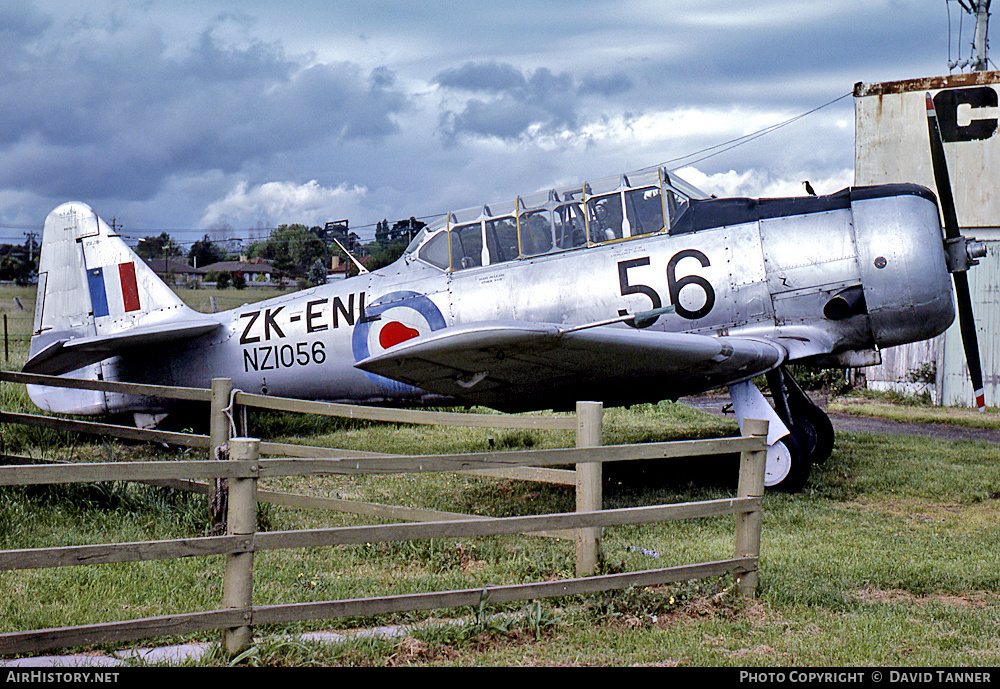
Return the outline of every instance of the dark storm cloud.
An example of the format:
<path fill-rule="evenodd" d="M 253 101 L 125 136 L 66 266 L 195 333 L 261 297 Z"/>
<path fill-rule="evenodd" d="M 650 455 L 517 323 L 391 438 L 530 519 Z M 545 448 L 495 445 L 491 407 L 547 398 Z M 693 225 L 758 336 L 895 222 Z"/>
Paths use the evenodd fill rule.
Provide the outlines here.
<path fill-rule="evenodd" d="M 52 22 L 51 18 L 39 11 L 31 4 L 12 4 L 0 6 L 0 40 L 5 42 L 9 39 L 22 40 L 37 36 L 50 26 Z"/>
<path fill-rule="evenodd" d="M 579 89 L 580 95 L 598 95 L 609 98 L 627 93 L 634 88 L 633 79 L 627 74 L 622 71 L 606 76 L 589 75 L 583 79 Z"/>
<path fill-rule="evenodd" d="M 388 69 L 368 73 L 352 63 L 308 64 L 285 55 L 280 46 L 255 41 L 235 46 L 217 38 L 210 27 L 186 50 L 168 49 L 158 31 L 121 25 L 96 26 L 79 23 L 58 36 L 39 37 L 48 24 L 42 16 L 0 13 L 0 37 L 8 37 L 8 50 L 0 62 L 0 161 L 0 187 L 25 189 L 45 196 L 145 199 L 155 194 L 170 175 L 210 171 L 234 172 L 253 161 L 339 139 L 380 139 L 397 131 L 393 117 L 410 105 Z"/>
<path fill-rule="evenodd" d="M 509 64 L 492 62 L 467 63 L 459 68 L 451 68 L 443 71 L 434 78 L 435 83 L 447 88 L 471 91 L 480 91 L 500 93 L 527 89 L 527 80 L 521 71 Z"/>
<path fill-rule="evenodd" d="M 466 100 L 460 111 L 447 110 L 441 118 L 443 131 L 449 139 L 462 135 L 516 139 L 535 127 L 544 133 L 564 128 L 575 128 L 579 120 L 580 97 L 589 95 L 616 96 L 632 89 L 632 81 L 625 75 L 620 73 L 604 77 L 591 75 L 579 82 L 568 72 L 555 73 L 544 67 L 526 73 L 509 64 L 489 61 L 467 63 L 463 66 L 442 71 L 433 79 L 440 87 L 457 93 L 466 92 L 477 95 Z"/>

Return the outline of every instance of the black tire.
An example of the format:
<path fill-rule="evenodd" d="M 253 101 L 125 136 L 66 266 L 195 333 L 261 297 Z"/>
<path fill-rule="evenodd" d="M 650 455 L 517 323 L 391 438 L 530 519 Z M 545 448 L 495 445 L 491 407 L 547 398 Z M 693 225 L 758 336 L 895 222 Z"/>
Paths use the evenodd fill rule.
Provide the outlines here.
<path fill-rule="evenodd" d="M 803 405 L 794 409 L 792 423 L 790 428 L 800 449 L 813 464 L 822 464 L 830 457 L 834 446 L 835 436 L 832 423 L 826 413 L 818 407 L 813 405 Z"/>

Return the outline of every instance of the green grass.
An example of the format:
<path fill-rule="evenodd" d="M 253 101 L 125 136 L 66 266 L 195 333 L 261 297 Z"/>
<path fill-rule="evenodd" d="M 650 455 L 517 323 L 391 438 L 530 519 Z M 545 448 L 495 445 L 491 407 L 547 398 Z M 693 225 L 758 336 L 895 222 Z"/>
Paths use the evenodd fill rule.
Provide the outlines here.
<path fill-rule="evenodd" d="M 855 415 L 881 418 L 893 421 L 913 423 L 942 423 L 970 428 L 1000 429 L 1000 409 L 989 407 L 982 412 L 969 408 L 941 407 L 910 398 L 866 391 L 859 391 L 851 395 L 834 399 L 828 406 L 829 411 Z"/>
<path fill-rule="evenodd" d="M 277 666 L 336 665 L 382 666 L 635 665 L 746 666 L 994 666 L 1000 659 L 1000 525 L 1000 448 L 982 443 L 839 432 L 833 457 L 814 471 L 805 492 L 766 494 L 759 595 L 751 600 L 736 597 L 727 579 L 527 603 L 305 623 L 257 630 L 259 641 L 234 661 L 215 648 L 199 664 Z M 448 539 L 258 553 L 255 559 L 254 603 L 265 605 L 529 582 L 574 576 L 571 543 L 539 538 L 508 536 L 476 539 Z M 171 561 L 0 573 L 0 632 L 215 609 L 221 604 L 223 558 L 205 557 Z M 134 484 L 0 488 L 0 547 L 7 549 L 192 537 L 204 534 L 210 522 L 205 501 L 197 496 Z M 261 488 L 498 516 L 572 510 L 572 490 L 517 481 L 448 475 L 348 477 L 266 480 Z M 268 437 L 340 447 L 385 449 L 396 452 L 458 452 L 572 445 L 572 434 L 417 427 L 298 418 L 282 414 L 259 414 L 251 419 L 252 431 Z M 733 519 L 704 519 L 687 522 L 610 528 L 604 532 L 605 572 L 627 571 L 731 557 L 733 545 Z M 731 462 L 691 460 L 609 473 L 604 495 L 607 508 L 730 496 L 736 473 Z M 675 403 L 606 410 L 604 444 L 729 435 L 736 425 Z M 35 456 L 82 461 L 133 459 L 163 461 L 204 455 L 147 445 L 34 432 L 5 427 L 5 442 Z M 259 515 L 262 531 L 368 523 L 362 518 L 327 512 L 265 507 Z M 356 630 L 390 623 L 412 625 L 400 638 L 352 635 Z M 299 639 L 299 632 L 333 629 L 349 635 L 349 641 L 332 645 Z M 5 409 L 31 406 L 15 385 L 3 390 Z M 217 633 L 183 638 L 217 642 Z M 0 287 L 0 308 L 12 301 Z M 183 639 L 163 638 L 144 643 L 165 644 Z M 932 409 L 950 419 L 962 414 Z"/>
<path fill-rule="evenodd" d="M 203 313 L 212 313 L 212 301 L 214 297 L 216 311 L 223 311 L 235 308 L 245 304 L 252 303 L 284 294 L 294 290 L 295 286 L 288 286 L 282 289 L 257 287 L 251 285 L 243 289 L 191 289 L 180 287 L 176 288 L 176 292 L 188 306 Z"/>
<path fill-rule="evenodd" d="M 996 548 L 1000 449 L 983 444 L 840 433 L 834 456 L 815 472 L 805 493 L 766 495 L 759 597 L 740 600 L 725 580 L 522 604 L 309 623 L 256 630 L 263 636 L 239 663 L 267 665 L 478 665 L 657 664 L 763 666 L 798 665 L 991 665 L 997 663 L 1000 570 Z M 572 544 L 544 539 L 513 537 L 455 539 L 260 553 L 255 562 L 255 603 L 261 605 L 461 588 L 573 576 Z M 193 558 L 179 561 L 2 573 L 0 584 L 13 594 L 0 604 L 0 629 L 6 631 L 215 608 L 221 600 L 221 558 Z M 5 548 L 184 537 L 204 533 L 208 516 L 199 498 L 148 487 L 118 484 L 110 486 L 7 489 L 0 494 L 0 538 Z M 512 481 L 459 476 L 431 476 L 285 479 L 262 486 L 406 505 L 498 515 L 572 510 L 573 497 L 566 489 Z M 734 526 L 728 518 L 614 528 L 605 530 L 605 572 L 624 571 L 730 557 Z M 639 483 L 618 481 L 606 485 L 606 507 L 729 495 L 729 481 L 689 466 L 684 472 L 646 468 Z M 604 440 L 672 436 L 693 412 L 663 403 L 610 412 Z M 423 451 L 420 431 L 370 424 L 326 432 L 319 441 L 360 447 L 391 437 L 397 450 Z M 336 645 L 296 641 L 294 634 L 312 629 L 351 629 L 390 623 L 417 625 L 401 639 L 357 639 Z M 269 508 L 262 515 L 262 529 L 293 529 L 363 522 L 359 518 L 323 512 Z M 479 449 L 484 438 L 426 428 L 439 450 Z M 544 446 L 547 433 L 518 433 L 520 444 Z M 120 456 L 133 451 L 149 458 L 156 450 L 123 445 L 113 449 Z M 100 459 L 107 446 L 79 446 L 77 453 Z M 463 624 L 420 626 L 441 618 L 460 618 Z M 230 662 L 215 651 L 202 664 Z M 703 435 L 720 422 L 705 417 Z"/>
<path fill-rule="evenodd" d="M 0 286 L 0 324 L 6 315 L 7 327 L 4 357 L 4 369 L 17 370 L 27 361 L 29 340 L 33 322 L 35 300 L 36 296 L 34 287 L 20 287 L 10 284 Z M 221 311 L 239 307 L 244 304 L 256 302 L 290 292 L 294 287 L 287 287 L 283 289 L 255 287 L 251 286 L 241 290 L 231 289 L 191 289 L 179 287 L 175 290 L 183 301 L 192 308 L 203 313 L 212 313 L 212 300 L 214 297 L 216 310 Z"/>

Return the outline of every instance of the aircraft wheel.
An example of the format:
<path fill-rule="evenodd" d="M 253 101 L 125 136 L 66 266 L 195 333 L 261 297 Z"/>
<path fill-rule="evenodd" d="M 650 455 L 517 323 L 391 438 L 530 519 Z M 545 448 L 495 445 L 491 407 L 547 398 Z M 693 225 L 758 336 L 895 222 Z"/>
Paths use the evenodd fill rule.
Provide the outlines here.
<path fill-rule="evenodd" d="M 797 443 L 811 463 L 820 464 L 824 463 L 832 453 L 835 438 L 833 426 L 827 414 L 821 408 L 811 405 L 807 405 L 795 409 L 791 426 L 791 430 Z"/>
<path fill-rule="evenodd" d="M 798 444 L 793 435 L 787 435 L 768 448 L 765 472 L 765 487 L 786 492 L 797 492 L 803 488 L 808 478 L 812 463 L 807 455 L 800 450 Z"/>

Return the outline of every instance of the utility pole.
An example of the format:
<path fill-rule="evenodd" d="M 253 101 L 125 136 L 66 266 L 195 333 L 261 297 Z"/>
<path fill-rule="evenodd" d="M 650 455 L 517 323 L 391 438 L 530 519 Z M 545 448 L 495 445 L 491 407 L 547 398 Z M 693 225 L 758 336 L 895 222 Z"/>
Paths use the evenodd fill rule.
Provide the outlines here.
<path fill-rule="evenodd" d="M 969 63 L 974 71 L 988 71 L 988 42 L 987 38 L 990 0 L 957 0 L 959 4 L 966 12 L 975 17 L 976 22 L 975 27 L 973 43 L 974 57 L 970 60 L 949 62 L 949 67 L 960 66 L 964 68 Z"/>
<path fill-rule="evenodd" d="M 34 232 L 23 232 L 28 239 L 27 243 L 29 252 L 29 262 L 33 262 L 33 251 L 34 239 L 38 234 Z"/>
<path fill-rule="evenodd" d="M 987 71 L 987 34 L 990 0 L 970 0 L 975 9 L 976 23 L 974 38 L 975 57 L 973 68 L 976 71 Z"/>

